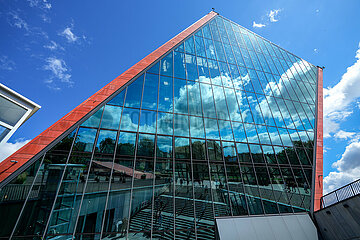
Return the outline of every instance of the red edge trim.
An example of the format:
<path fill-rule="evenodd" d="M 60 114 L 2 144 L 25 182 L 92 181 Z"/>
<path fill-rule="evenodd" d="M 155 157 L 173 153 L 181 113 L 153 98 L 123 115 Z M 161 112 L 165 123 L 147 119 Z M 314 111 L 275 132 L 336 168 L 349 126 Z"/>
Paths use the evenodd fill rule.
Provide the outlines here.
<path fill-rule="evenodd" d="M 130 80 L 141 72 L 160 57 L 166 53 L 191 34 L 218 14 L 216 12 L 212 11 L 190 26 L 154 51 L 105 86 L 82 103 L 51 126 L 27 144 L 6 159 L 0 163 L 0 183 L 37 154 L 85 116 L 87 114 L 110 96 Z"/>
<path fill-rule="evenodd" d="M 321 198 L 323 194 L 323 69 L 318 66 L 318 94 L 317 99 L 318 103 L 317 110 L 317 114 L 316 145 L 316 156 L 315 175 L 314 198 L 314 211 L 320 210 L 321 206 Z"/>

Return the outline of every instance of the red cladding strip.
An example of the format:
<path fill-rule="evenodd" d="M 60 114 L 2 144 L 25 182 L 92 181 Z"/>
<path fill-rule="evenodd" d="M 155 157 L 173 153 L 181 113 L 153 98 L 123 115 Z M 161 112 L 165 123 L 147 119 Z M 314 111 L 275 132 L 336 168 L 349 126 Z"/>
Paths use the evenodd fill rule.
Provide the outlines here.
<path fill-rule="evenodd" d="M 132 79 L 160 57 L 162 56 L 199 28 L 205 24 L 218 14 L 212 11 L 173 38 L 150 54 L 129 69 L 109 83 L 73 110 L 51 126 L 23 147 L 10 156 L 2 162 L 0 164 L 0 182 L 2 181 L 37 154 L 85 116 L 87 114 L 114 93 L 125 84 Z"/>
<path fill-rule="evenodd" d="M 315 176 L 314 207 L 314 211 L 320 210 L 321 204 L 320 200 L 323 194 L 323 69 L 318 66 L 318 95 L 317 119 L 316 148 L 316 157 Z"/>

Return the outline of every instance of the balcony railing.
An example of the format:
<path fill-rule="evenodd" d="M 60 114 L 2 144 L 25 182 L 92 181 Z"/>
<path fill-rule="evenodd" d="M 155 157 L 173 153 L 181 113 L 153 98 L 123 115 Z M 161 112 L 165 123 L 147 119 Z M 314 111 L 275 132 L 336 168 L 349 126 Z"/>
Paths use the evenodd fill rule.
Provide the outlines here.
<path fill-rule="evenodd" d="M 321 197 L 321 208 L 324 208 L 332 205 L 349 198 L 360 194 L 360 179 L 357 180 L 344 186 L 340 188 Z"/>

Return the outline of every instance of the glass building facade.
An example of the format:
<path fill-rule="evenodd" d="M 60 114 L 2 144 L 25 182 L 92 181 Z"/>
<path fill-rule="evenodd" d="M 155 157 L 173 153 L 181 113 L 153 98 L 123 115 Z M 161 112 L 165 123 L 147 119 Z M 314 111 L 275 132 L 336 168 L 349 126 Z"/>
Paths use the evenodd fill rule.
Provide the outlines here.
<path fill-rule="evenodd" d="M 101 239 L 215 239 L 215 217 L 292 213 L 310 211 L 314 154 L 314 141 L 316 106 L 317 68 L 313 65 L 227 19 L 219 15 L 209 21 L 119 90 L 117 94 L 106 100 L 91 114 L 72 127 L 68 135 L 58 140 L 44 153 L 33 159 L 21 173 L 9 183 L 0 189 L 1 239 Z"/>

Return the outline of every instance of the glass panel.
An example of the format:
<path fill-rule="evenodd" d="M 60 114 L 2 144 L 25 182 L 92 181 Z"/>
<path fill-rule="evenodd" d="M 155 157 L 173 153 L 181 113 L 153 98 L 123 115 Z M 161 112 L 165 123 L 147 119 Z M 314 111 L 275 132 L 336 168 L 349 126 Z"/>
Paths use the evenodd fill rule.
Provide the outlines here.
<path fill-rule="evenodd" d="M 120 119 L 121 116 L 122 108 L 117 106 L 106 105 L 105 108 L 102 119 L 101 124 L 101 128 L 112 129 L 116 129 L 116 131 L 119 127 Z"/>
<path fill-rule="evenodd" d="M 145 79 L 144 91 L 143 96 L 142 103 L 141 107 L 144 109 L 156 110 L 157 108 L 158 89 L 159 81 L 159 76 L 157 75 L 150 74 L 146 74 Z"/>
<path fill-rule="evenodd" d="M 158 108 L 159 111 L 172 112 L 173 110 L 173 79 L 170 77 L 161 76 L 160 79 L 159 95 Z"/>
<path fill-rule="evenodd" d="M 139 110 L 137 109 L 124 108 L 123 110 L 120 127 L 121 130 L 130 131 L 137 131 L 138 127 L 139 119 Z"/>
<path fill-rule="evenodd" d="M 140 108 L 141 99 L 143 86 L 144 75 L 143 75 L 138 78 L 132 83 L 127 87 L 127 90 L 125 102 L 125 106 L 128 107 Z"/>

